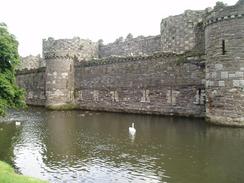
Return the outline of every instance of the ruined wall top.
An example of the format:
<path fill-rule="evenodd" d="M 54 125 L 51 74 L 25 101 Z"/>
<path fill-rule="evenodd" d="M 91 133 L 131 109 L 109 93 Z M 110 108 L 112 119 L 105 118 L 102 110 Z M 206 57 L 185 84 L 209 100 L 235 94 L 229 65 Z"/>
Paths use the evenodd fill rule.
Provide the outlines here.
<path fill-rule="evenodd" d="M 43 56 L 45 59 L 59 57 L 67 57 L 72 58 L 76 57 L 78 61 L 79 60 L 84 60 L 88 59 L 95 58 L 98 56 L 98 47 L 97 43 L 90 41 L 92 40 L 84 39 L 80 39 L 79 37 L 75 37 L 72 39 L 60 39 L 56 40 L 52 38 L 44 39 L 43 40 Z"/>
<path fill-rule="evenodd" d="M 143 36 L 139 36 L 135 38 L 133 38 L 132 34 L 128 34 L 126 38 L 124 40 L 123 37 L 118 38 L 115 42 L 105 45 L 100 42 L 99 47 L 99 54 L 100 58 L 102 58 L 112 56 L 126 56 L 145 55 L 149 55 L 161 50 L 160 37 L 160 35 L 154 36 L 149 36 L 145 37 Z"/>
<path fill-rule="evenodd" d="M 197 44 L 204 44 L 202 43 L 201 43 L 203 39 L 201 35 L 202 34 L 197 34 L 198 30 L 198 26 L 201 21 L 202 23 L 203 14 L 204 16 L 205 11 L 200 11 L 186 10 L 183 14 L 172 16 L 170 16 L 166 18 L 161 21 L 161 45 L 162 51 L 167 52 L 182 53 L 186 51 L 192 50 L 196 45 Z M 203 30 L 200 31 L 203 32 Z"/>
<path fill-rule="evenodd" d="M 20 65 L 18 65 L 17 70 L 28 70 L 35 69 L 43 67 L 47 66 L 46 65 L 45 60 L 39 55 L 36 56 L 30 55 L 29 56 L 23 57 L 20 58 Z"/>

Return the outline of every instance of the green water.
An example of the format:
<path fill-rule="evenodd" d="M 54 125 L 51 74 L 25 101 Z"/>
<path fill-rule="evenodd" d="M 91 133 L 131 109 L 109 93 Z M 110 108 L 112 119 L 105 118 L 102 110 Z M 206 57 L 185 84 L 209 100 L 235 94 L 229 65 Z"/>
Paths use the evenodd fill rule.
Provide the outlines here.
<path fill-rule="evenodd" d="M 219 127 L 207 125 L 202 119 L 184 118 L 173 118 L 158 116 L 111 113 L 80 111 L 69 111 L 65 112 L 57 111 L 47 111 L 41 108 L 31 108 L 27 111 L 10 111 L 10 114 L 5 118 L 0 120 L 0 160 L 8 162 L 20 173 L 48 180 L 51 182 L 65 182 L 69 183 L 86 182 L 119 182 L 124 183 L 129 182 L 138 183 L 143 182 L 192 183 L 205 183 L 209 182 L 218 183 L 240 183 L 244 182 L 244 129 Z M 128 128 L 133 121 L 135 123 L 136 135 L 132 138 L 128 132 Z M 16 126 L 15 121 L 20 121 L 22 125 Z"/>

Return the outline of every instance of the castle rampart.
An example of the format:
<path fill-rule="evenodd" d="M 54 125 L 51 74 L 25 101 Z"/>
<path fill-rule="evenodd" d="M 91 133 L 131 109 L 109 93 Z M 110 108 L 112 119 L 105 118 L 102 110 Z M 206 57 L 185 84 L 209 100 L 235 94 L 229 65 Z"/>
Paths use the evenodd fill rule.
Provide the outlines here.
<path fill-rule="evenodd" d="M 113 43 L 105 45 L 100 41 L 96 43 L 91 41 L 78 38 L 55 40 L 51 38 L 43 41 L 43 58 L 47 66 L 40 69 L 25 70 L 17 73 L 17 81 L 27 92 L 27 103 L 44 105 L 49 108 L 56 109 L 74 108 L 94 110 L 141 113 L 154 114 L 205 117 L 212 123 L 235 126 L 244 126 L 244 23 L 244 0 L 239 0 L 235 6 L 227 6 L 218 2 L 213 10 L 208 9 L 200 11 L 187 10 L 183 14 L 169 17 L 161 21 L 161 35 L 145 37 L 141 36 L 134 38 L 130 33 L 125 40 L 119 38 Z M 40 85 L 35 81 L 41 80 Z"/>
<path fill-rule="evenodd" d="M 76 103 L 83 109 L 109 111 L 123 112 L 144 113 L 151 114 L 174 115 L 187 116 L 204 117 L 205 113 L 205 107 L 204 103 L 205 95 L 204 83 L 205 73 L 205 68 L 203 58 L 199 57 L 185 57 L 181 55 L 157 53 L 149 56 L 125 57 L 115 57 L 78 64 L 75 67 L 75 89 Z"/>

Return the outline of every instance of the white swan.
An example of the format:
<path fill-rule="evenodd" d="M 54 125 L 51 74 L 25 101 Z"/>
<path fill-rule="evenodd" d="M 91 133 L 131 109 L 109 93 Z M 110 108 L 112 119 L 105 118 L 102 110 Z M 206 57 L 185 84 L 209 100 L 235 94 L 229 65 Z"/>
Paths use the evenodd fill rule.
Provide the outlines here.
<path fill-rule="evenodd" d="M 134 123 L 132 123 L 132 127 L 129 127 L 129 132 L 133 137 L 135 135 L 136 131 L 136 129 L 134 127 Z"/>
<path fill-rule="evenodd" d="M 16 127 L 17 126 L 21 125 L 21 122 L 17 122 L 19 121 L 15 122 Z"/>

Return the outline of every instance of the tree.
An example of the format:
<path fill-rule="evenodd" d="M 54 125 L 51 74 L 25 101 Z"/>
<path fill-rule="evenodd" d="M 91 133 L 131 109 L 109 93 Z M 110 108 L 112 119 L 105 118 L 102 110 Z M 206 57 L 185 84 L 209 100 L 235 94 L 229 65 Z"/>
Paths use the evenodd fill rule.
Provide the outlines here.
<path fill-rule="evenodd" d="M 0 23 L 0 116 L 5 114 L 6 109 L 11 108 L 20 108 L 25 106 L 24 99 L 24 91 L 21 89 L 17 87 L 15 79 L 15 71 L 16 67 L 19 63 L 18 44 L 17 39 L 16 41 L 15 36 L 9 33 L 6 24 L 2 23 Z"/>

